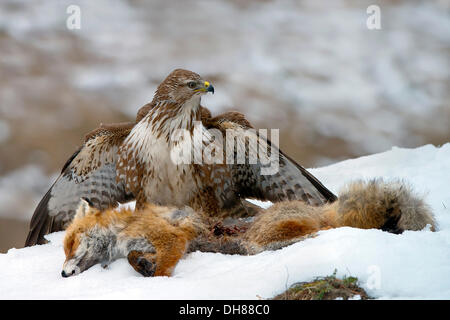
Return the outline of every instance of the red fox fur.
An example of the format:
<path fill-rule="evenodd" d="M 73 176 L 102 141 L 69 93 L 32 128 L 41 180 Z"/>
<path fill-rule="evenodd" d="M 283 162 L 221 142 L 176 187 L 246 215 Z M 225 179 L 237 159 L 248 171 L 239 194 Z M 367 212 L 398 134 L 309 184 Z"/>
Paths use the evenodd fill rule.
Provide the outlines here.
<path fill-rule="evenodd" d="M 64 248 L 66 256 L 66 260 L 63 267 L 62 276 L 67 277 L 81 272 L 98 263 L 104 264 L 121 257 L 127 257 L 129 262 L 137 271 L 145 276 L 169 276 L 177 262 L 184 254 L 189 241 L 195 238 L 204 227 L 201 222 L 196 220 L 196 215 L 192 209 L 188 208 L 181 210 L 173 208 L 148 205 L 144 210 L 137 212 L 128 209 L 99 211 L 90 205 L 86 200 L 82 200 L 74 219 L 67 229 L 64 241 Z"/>
<path fill-rule="evenodd" d="M 300 201 L 289 201 L 277 203 L 265 210 L 261 209 L 252 222 L 246 224 L 247 230 L 236 236 L 214 236 L 211 230 L 211 224 L 205 216 L 187 207 L 182 209 L 149 205 L 143 210 L 134 212 L 126 209 L 100 211 L 90 206 L 86 201 L 82 202 L 74 220 L 67 230 L 64 242 L 66 257 L 62 273 L 64 277 L 77 274 L 98 263 L 105 263 L 121 257 L 126 257 L 133 268 L 144 276 L 170 276 L 175 265 L 186 253 L 198 250 L 220 252 L 230 254 L 255 254 L 265 250 L 275 250 L 304 239 L 320 230 L 345 226 L 367 229 L 376 228 L 399 234 L 405 230 L 420 230 L 429 225 L 434 232 L 436 225 L 432 212 L 420 197 L 415 196 L 408 186 L 400 182 L 386 183 L 381 180 L 373 180 L 368 182 L 359 181 L 351 183 L 342 190 L 336 202 L 319 207 L 310 206 Z"/>

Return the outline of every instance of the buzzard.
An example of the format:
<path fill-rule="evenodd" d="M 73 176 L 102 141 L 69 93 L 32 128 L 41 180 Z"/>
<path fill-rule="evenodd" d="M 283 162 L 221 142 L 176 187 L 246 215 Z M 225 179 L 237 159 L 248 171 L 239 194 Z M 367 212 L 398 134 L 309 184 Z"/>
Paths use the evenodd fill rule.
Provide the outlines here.
<path fill-rule="evenodd" d="M 234 138 L 245 147 L 244 157 L 249 157 L 248 129 L 254 129 L 240 112 L 228 112 L 213 118 L 208 110 L 200 105 L 202 95 L 214 91 L 213 86 L 195 73 L 187 70 L 175 69 L 158 87 L 152 101 L 139 110 L 135 122 L 103 125 L 86 136 L 83 145 L 68 159 L 60 175 L 37 206 L 30 223 L 30 229 L 25 246 L 45 243 L 44 235 L 56 231 L 63 230 L 72 219 L 81 198 L 87 198 L 97 209 L 104 209 L 134 199 L 138 208 L 149 202 L 161 205 L 183 206 L 187 205 L 214 216 L 226 215 L 242 205 L 243 198 L 251 198 L 276 202 L 284 200 L 302 200 L 313 205 L 319 205 L 336 200 L 336 196 L 300 165 L 286 155 L 267 139 L 258 139 L 258 148 L 271 148 L 275 150 L 278 172 L 266 175 L 260 173 L 267 162 L 262 161 L 237 163 L 221 162 L 212 162 L 204 158 L 200 161 L 186 162 L 174 161 L 173 151 L 189 142 L 187 138 L 200 134 L 201 145 L 190 145 L 182 150 L 209 148 L 209 144 L 219 148 L 219 144 L 210 133 L 212 129 L 223 137 L 230 132 L 234 133 Z M 173 140 L 173 136 L 177 131 L 185 133 L 184 139 Z M 218 155 L 226 150 L 217 148 L 210 154 Z M 232 152 L 235 157 L 239 150 L 235 145 Z M 250 135 L 261 136 L 253 131 Z"/>

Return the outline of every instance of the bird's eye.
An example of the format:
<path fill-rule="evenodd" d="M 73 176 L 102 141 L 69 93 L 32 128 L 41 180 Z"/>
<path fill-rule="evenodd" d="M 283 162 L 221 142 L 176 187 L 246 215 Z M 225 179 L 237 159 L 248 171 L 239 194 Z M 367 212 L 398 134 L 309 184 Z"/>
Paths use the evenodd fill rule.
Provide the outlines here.
<path fill-rule="evenodd" d="M 192 81 L 187 83 L 188 87 L 192 89 L 196 87 L 196 82 Z"/>

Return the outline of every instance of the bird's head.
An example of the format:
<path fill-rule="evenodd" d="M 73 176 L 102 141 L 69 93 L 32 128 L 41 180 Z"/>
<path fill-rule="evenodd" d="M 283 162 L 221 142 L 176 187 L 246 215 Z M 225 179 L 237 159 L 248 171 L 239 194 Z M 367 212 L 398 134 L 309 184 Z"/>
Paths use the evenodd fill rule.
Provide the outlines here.
<path fill-rule="evenodd" d="M 198 104 L 200 101 L 200 97 L 209 92 L 214 93 L 214 87 L 209 82 L 204 80 L 196 73 L 188 70 L 180 69 L 176 69 L 169 74 L 163 82 L 159 85 L 155 94 L 155 99 L 158 101 L 169 101 L 183 104 L 187 101 L 198 99 Z"/>

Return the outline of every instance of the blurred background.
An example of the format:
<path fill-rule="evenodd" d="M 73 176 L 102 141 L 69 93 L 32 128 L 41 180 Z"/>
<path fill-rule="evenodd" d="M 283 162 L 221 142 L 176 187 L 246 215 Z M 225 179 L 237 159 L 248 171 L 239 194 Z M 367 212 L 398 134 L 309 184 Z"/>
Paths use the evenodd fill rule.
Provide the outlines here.
<path fill-rule="evenodd" d="M 196 1 L 90 0 L 0 0 L 0 252 L 23 245 L 34 208 L 50 186 L 64 163 L 80 144 L 85 134 L 101 123 L 133 120 L 137 110 L 152 99 L 155 88 L 171 70 L 180 67 L 195 71 L 214 84 L 217 93 L 204 98 L 203 102 L 214 114 L 231 109 L 242 111 L 257 128 L 279 128 L 281 148 L 307 168 L 327 165 L 344 159 L 385 151 L 393 146 L 415 147 L 430 143 L 437 145 L 450 141 L 450 5 L 448 0 L 323 1 L 267 0 L 200 0 Z M 381 30 L 368 30 L 366 8 L 373 3 L 381 8 Z M 70 30 L 66 27 L 67 7 L 74 4 L 81 8 L 81 29 Z"/>

